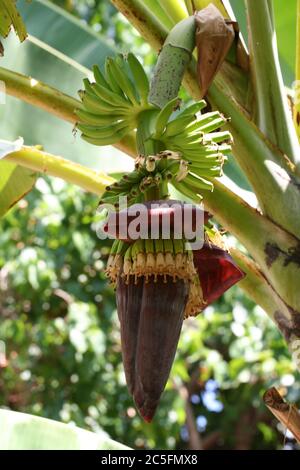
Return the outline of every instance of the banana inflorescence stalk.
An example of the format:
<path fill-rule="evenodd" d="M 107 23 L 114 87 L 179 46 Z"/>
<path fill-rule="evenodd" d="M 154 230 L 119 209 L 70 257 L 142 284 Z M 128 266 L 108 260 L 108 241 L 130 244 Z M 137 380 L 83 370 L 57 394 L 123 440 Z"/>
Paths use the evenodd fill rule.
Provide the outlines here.
<path fill-rule="evenodd" d="M 99 205 L 114 204 L 118 217 L 113 224 L 109 216 L 103 229 L 115 238 L 107 264 L 106 273 L 116 288 L 118 314 L 120 319 L 123 362 L 128 387 L 143 418 L 147 421 L 151 421 L 167 381 L 174 358 L 183 320 L 190 315 L 196 315 L 244 276 L 225 248 L 220 236 L 209 221 L 207 212 L 203 222 L 197 222 L 192 218 L 191 225 L 202 223 L 204 248 L 194 251 L 188 243 L 183 232 L 179 234 L 171 230 L 168 237 L 164 237 L 159 224 L 158 238 L 148 232 L 133 239 L 128 235 L 121 235 L 123 228 L 128 229 L 129 211 L 119 206 L 120 196 L 126 196 L 128 205 L 133 209 L 135 203 L 144 203 L 151 228 L 153 202 L 166 202 L 167 206 L 155 212 L 160 217 L 166 212 L 171 216 L 173 212 L 172 203 L 169 199 L 169 183 L 186 197 L 194 199 L 203 190 L 213 191 L 213 179 L 222 174 L 222 167 L 231 149 L 231 136 L 229 132 L 219 130 L 228 120 L 217 111 L 204 113 L 206 105 L 204 100 L 183 106 L 178 95 L 184 73 L 190 61 L 195 44 L 196 19 L 193 15 L 177 24 L 170 33 L 162 49 L 150 84 L 142 66 L 133 54 L 107 59 L 103 72 L 98 66 L 94 66 L 94 81 L 84 80 L 84 90 L 79 92 L 84 107 L 77 111 L 78 120 L 77 127 L 82 132 L 82 138 L 94 145 L 106 145 L 116 143 L 130 132 L 135 131 L 138 152 L 134 170 L 106 188 Z M 183 213 L 187 205 L 180 202 Z M 125 214 L 125 225 L 121 220 Z M 193 215 L 198 211 L 194 206 Z"/>

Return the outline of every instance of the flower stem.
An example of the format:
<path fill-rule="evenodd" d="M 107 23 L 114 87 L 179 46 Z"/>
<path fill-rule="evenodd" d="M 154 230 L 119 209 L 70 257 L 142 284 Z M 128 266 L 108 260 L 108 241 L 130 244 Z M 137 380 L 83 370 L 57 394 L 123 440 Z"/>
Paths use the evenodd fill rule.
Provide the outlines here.
<path fill-rule="evenodd" d="M 0 80 L 5 83 L 6 91 L 9 94 L 21 99 L 26 102 L 39 107 L 62 119 L 72 123 L 76 123 L 77 117 L 74 110 L 82 107 L 81 102 L 63 93 L 58 90 L 43 83 L 35 79 L 1 67 L 0 68 Z"/>
<path fill-rule="evenodd" d="M 239 286 L 258 304 L 262 307 L 273 321 L 275 321 L 276 312 L 278 309 L 278 305 L 281 304 L 282 311 L 288 310 L 275 291 L 271 286 L 257 264 L 248 256 L 247 256 L 239 250 L 235 248 L 231 248 L 230 253 L 236 262 L 246 275 L 244 279 L 239 282 Z"/>
<path fill-rule="evenodd" d="M 14 152 L 7 155 L 3 160 L 11 162 L 32 170 L 39 173 L 42 173 L 61 178 L 68 182 L 76 185 L 85 190 L 100 196 L 104 193 L 106 186 L 111 184 L 116 180 L 101 172 L 97 172 L 84 166 L 65 159 L 39 150 L 33 147 L 23 147 L 20 151 Z"/>

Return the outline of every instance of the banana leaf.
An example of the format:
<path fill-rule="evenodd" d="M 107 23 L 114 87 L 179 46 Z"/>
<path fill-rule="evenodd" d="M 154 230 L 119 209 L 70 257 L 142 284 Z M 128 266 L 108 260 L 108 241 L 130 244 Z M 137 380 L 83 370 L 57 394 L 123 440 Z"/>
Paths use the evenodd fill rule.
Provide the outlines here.
<path fill-rule="evenodd" d="M 31 171 L 20 167 L 12 163 L 4 161 L 0 161 L 0 218 L 18 201 L 31 190 L 35 183 L 36 179 L 36 175 Z M 22 138 L 14 142 L 0 141 L 0 160 L 4 158 L 7 154 L 20 149 L 23 143 Z"/>
<path fill-rule="evenodd" d="M 93 433 L 77 427 L 72 426 L 51 420 L 23 413 L 15 412 L 8 410 L 0 409 L 0 450 L 125 450 L 129 448 L 112 440 L 105 432 L 97 433 Z"/>

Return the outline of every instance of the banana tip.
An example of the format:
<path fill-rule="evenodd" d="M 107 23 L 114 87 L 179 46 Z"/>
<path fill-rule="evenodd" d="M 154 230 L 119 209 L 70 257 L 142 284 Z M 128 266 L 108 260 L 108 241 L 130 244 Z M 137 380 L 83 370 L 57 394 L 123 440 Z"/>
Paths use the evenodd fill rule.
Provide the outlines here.
<path fill-rule="evenodd" d="M 142 416 L 145 422 L 147 422 L 149 424 L 152 422 L 153 416 L 149 416 L 145 415 L 146 416 Z"/>
<path fill-rule="evenodd" d="M 140 415 L 145 422 L 150 423 L 151 423 L 155 414 L 157 408 L 158 402 L 157 400 L 153 401 L 153 399 L 151 404 L 149 398 L 150 397 L 141 396 L 135 392 L 134 397 L 134 401 Z"/>

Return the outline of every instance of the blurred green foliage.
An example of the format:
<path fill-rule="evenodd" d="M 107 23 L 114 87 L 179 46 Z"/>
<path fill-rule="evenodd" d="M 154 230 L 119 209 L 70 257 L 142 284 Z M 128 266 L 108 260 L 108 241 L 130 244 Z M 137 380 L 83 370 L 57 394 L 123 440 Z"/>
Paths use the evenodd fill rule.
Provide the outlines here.
<path fill-rule="evenodd" d="M 156 54 L 154 54 L 150 46 L 128 22 L 120 12 L 111 4 L 109 0 L 52 0 L 52 2 L 64 8 L 68 11 L 81 19 L 92 27 L 94 31 L 98 32 L 106 38 L 110 42 L 113 47 L 117 46 L 120 51 L 125 53 L 129 50 L 139 57 L 143 59 L 143 64 L 145 67 L 153 65 L 156 59 Z"/>
<path fill-rule="evenodd" d="M 300 389 L 295 380 L 295 370 L 280 334 L 263 312 L 244 296 L 238 287 L 232 289 L 217 303 L 195 319 L 190 319 L 185 322 L 176 359 L 169 382 L 153 424 L 147 426 L 138 416 L 126 388 L 121 358 L 119 325 L 115 308 L 114 292 L 105 278 L 103 270 L 110 242 L 99 240 L 96 235 L 97 217 L 96 213 L 97 199 L 56 179 L 39 179 L 36 188 L 1 220 L 0 245 L 0 296 L 1 312 L 0 335 L 0 406 L 66 422 L 73 422 L 81 427 L 95 431 L 103 429 L 114 439 L 134 448 L 184 448 L 197 445 L 212 448 L 279 448 L 283 446 L 284 432 L 262 403 L 262 394 L 273 383 L 288 391 L 288 398 L 295 403 L 300 400 Z"/>

